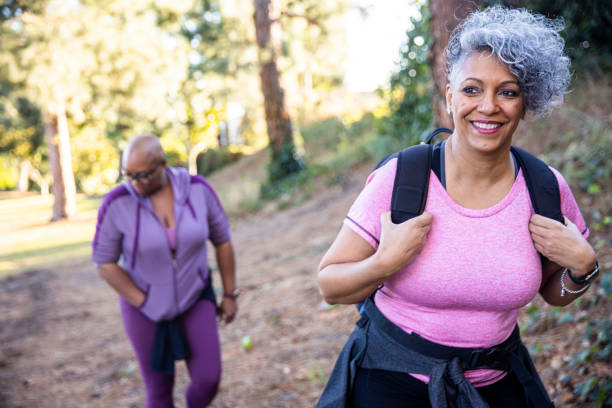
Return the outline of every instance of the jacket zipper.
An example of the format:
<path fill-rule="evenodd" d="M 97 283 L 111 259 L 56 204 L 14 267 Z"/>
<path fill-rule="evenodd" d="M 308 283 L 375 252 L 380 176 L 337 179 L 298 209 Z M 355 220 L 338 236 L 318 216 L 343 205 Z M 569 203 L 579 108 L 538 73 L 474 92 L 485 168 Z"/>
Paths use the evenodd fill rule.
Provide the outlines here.
<path fill-rule="evenodd" d="M 172 251 L 165 227 L 164 225 L 154 212 L 149 208 L 145 206 L 152 214 L 154 219 L 156 220 L 162 229 L 163 234 L 166 240 L 169 254 L 171 260 L 172 272 L 173 273 L 172 280 L 174 298 L 175 308 L 176 314 L 180 310 L 179 307 L 177 287 L 178 263 L 173 255 Z M 178 253 L 178 221 L 175 216 L 175 225 L 176 245 L 175 254 Z"/>

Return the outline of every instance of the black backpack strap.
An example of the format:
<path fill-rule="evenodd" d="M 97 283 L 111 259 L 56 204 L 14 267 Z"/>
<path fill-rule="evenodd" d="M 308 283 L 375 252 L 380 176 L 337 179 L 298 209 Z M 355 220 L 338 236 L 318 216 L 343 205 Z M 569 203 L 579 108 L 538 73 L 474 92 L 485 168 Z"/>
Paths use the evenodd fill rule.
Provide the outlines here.
<path fill-rule="evenodd" d="M 393 188 L 391 206 L 391 218 L 394 223 L 398 224 L 417 216 L 423 213 L 427 199 L 429 179 L 431 170 L 432 148 L 429 144 L 422 144 L 407 148 L 398 153 L 397 169 Z"/>
<path fill-rule="evenodd" d="M 450 129 L 446 128 L 442 127 L 443 128 L 438 128 L 434 130 L 424 137 L 421 137 L 420 142 L 420 144 L 429 144 L 434 137 L 440 133 L 446 133 L 451 134 L 454 132 Z"/>
<path fill-rule="evenodd" d="M 383 166 L 392 159 L 397 157 L 399 154 L 399 152 L 395 152 L 386 156 L 378 162 L 378 164 L 374 167 L 373 171 Z"/>
<path fill-rule="evenodd" d="M 564 224 L 564 219 L 561 210 L 560 192 L 558 182 L 554 174 L 548 165 L 533 155 L 522 149 L 512 146 L 511 150 L 523 172 L 524 176 L 529 192 L 530 197 L 535 213 L 558 221 Z"/>

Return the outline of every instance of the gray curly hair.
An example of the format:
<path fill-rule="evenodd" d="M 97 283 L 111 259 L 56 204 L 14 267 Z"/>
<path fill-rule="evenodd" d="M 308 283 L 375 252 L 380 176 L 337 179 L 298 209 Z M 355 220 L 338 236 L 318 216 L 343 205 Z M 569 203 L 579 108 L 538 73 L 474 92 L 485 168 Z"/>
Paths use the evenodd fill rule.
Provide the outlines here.
<path fill-rule="evenodd" d="M 447 59 L 447 73 L 451 87 L 455 87 L 458 71 L 465 59 L 476 52 L 488 51 L 506 64 L 511 72 L 517 77 L 521 89 L 526 110 L 538 116 L 549 113 L 553 107 L 562 103 L 570 81 L 570 59 L 564 53 L 564 41 L 558 33 L 565 27 L 562 19 L 552 20 L 541 15 L 532 13 L 524 9 L 509 9 L 499 6 L 493 6 L 484 10 L 472 13 L 453 31 L 451 39 L 445 51 Z"/>

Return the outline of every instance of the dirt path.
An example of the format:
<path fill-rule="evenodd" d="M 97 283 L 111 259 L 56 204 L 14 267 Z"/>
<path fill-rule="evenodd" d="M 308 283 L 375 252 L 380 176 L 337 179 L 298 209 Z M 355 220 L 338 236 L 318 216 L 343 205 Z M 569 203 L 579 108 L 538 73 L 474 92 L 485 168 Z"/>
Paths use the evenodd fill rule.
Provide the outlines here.
<path fill-rule="evenodd" d="M 365 177 L 363 170 L 343 184 L 328 188 L 318 199 L 274 213 L 269 210 L 233 224 L 233 241 L 238 254 L 239 280 L 242 291 L 239 317 L 233 324 L 221 328 L 224 368 L 222 387 L 213 407 L 312 407 L 320 392 L 332 362 L 353 324 L 356 315 L 353 307 L 322 308 L 315 280 L 316 265 L 336 234 L 342 219 Z M 2 345 L 0 357 L 0 407 L 143 407 L 144 393 L 137 367 L 120 322 L 116 296 L 98 276 L 88 259 L 61 268 L 31 271 L 0 282 L 0 341 Z M 177 406 L 183 406 L 183 392 L 187 381 L 186 370 L 181 362 L 176 395 Z M 248 352 L 241 347 L 241 338 L 247 335 L 251 337 L 254 346 Z"/>
<path fill-rule="evenodd" d="M 222 387 L 212 407 L 313 407 L 336 357 L 358 316 L 353 306 L 328 308 L 322 303 L 316 287 L 315 270 L 318 262 L 338 231 L 341 221 L 361 186 L 370 166 L 365 165 L 341 184 L 325 188 L 319 196 L 300 205 L 277 212 L 266 210 L 233 225 L 233 240 L 238 254 L 239 280 L 243 293 L 240 299 L 240 316 L 234 323 L 221 329 L 224 369 Z M 33 271 L 0 281 L 0 408 L 32 407 L 55 408 L 140 407 L 144 405 L 144 392 L 136 364 L 120 322 L 116 295 L 101 280 L 88 260 L 82 260 L 61 268 Z M 571 350 L 572 344 L 564 339 L 564 332 L 555 329 L 525 339 L 528 346 L 537 342 L 552 342 L 556 347 L 535 362 L 544 368 L 543 375 L 552 381 L 562 374 L 554 363 L 555 356 Z M 183 393 L 188 380 L 185 368 L 181 362 L 175 396 L 177 407 L 183 407 Z M 248 352 L 241 347 L 241 339 L 248 334 L 254 345 Z M 561 389 L 555 389 L 558 400 L 569 401 Z"/>

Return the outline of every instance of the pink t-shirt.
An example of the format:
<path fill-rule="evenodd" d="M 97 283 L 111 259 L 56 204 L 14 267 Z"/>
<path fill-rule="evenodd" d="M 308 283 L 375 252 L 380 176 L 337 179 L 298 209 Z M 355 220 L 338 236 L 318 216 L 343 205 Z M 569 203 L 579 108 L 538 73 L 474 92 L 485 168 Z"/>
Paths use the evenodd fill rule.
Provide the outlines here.
<path fill-rule="evenodd" d="M 541 282 L 541 261 L 530 236 L 528 224 L 533 211 L 523 174 L 520 170 L 508 194 L 498 203 L 488 209 L 471 209 L 460 206 L 450 197 L 433 172 L 430 177 L 428 197 L 425 210 L 433 215 L 433 223 L 423 249 L 413 262 L 390 278 L 375 295 L 375 301 L 379 309 L 388 319 L 408 333 L 414 332 L 433 342 L 456 347 L 491 347 L 504 341 L 511 333 L 517 321 L 518 309 L 532 300 L 538 292 Z M 389 211 L 397 163 L 394 159 L 369 175 L 365 186 L 351 207 L 344 223 L 376 249 L 380 238 L 380 213 Z M 561 175 L 553 169 L 560 188 L 562 213 L 588 237 L 588 229 L 567 183 Z M 466 378 L 476 386 L 488 385 L 502 378 L 506 374 L 495 370 L 474 370 L 465 372 Z M 414 375 L 427 382 L 428 376 Z"/>

